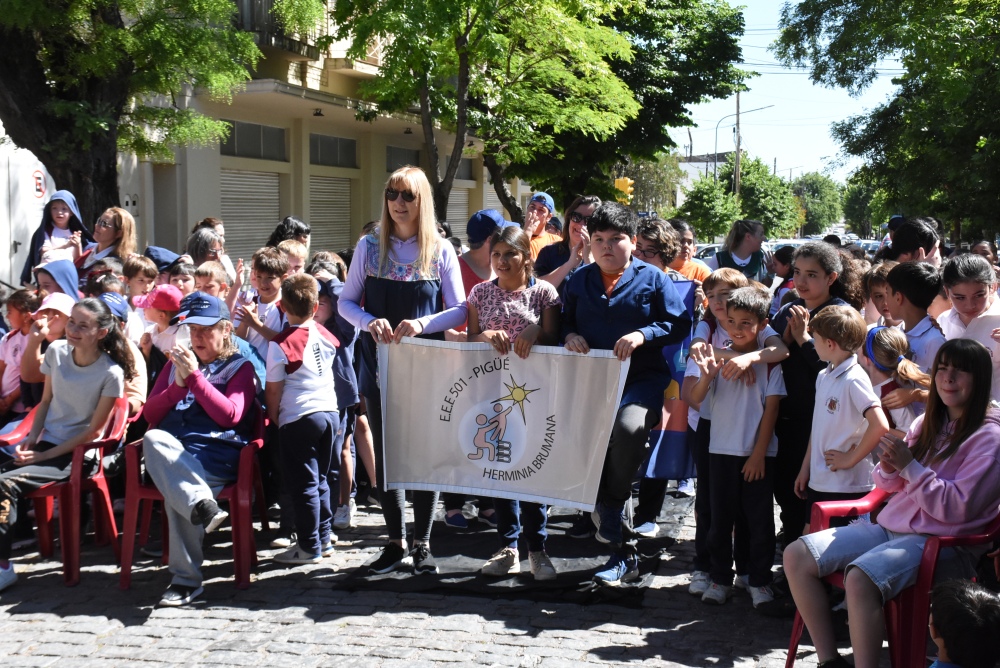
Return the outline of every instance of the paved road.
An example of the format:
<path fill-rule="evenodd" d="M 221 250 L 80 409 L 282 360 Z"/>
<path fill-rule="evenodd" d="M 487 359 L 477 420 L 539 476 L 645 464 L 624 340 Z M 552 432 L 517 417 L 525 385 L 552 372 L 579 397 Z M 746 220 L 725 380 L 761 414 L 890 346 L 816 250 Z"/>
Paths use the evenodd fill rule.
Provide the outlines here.
<path fill-rule="evenodd" d="M 0 654 L 3 666 L 154 666 L 160 664 L 311 667 L 316 666 L 413 667 L 439 665 L 560 667 L 587 664 L 782 667 L 791 623 L 759 616 L 744 593 L 721 607 L 709 607 L 685 592 L 692 550 L 693 520 L 689 513 L 670 519 L 661 529 L 678 534 L 680 541 L 661 557 L 653 583 L 640 610 L 605 604 L 587 606 L 526 600 L 496 600 L 476 596 L 334 590 L 328 581 L 333 571 L 356 568 L 374 555 L 381 543 L 379 514 L 359 512 L 357 529 L 341 532 L 336 556 L 322 565 L 285 570 L 265 558 L 272 552 L 261 550 L 261 567 L 248 591 L 235 590 L 227 543 L 209 547 L 205 601 L 184 609 L 154 608 L 170 577 L 159 561 L 146 558 L 137 564 L 131 591 L 120 591 L 111 549 L 86 545 L 81 585 L 65 589 L 58 561 L 44 561 L 29 550 L 17 556 L 20 582 L 0 595 Z M 800 652 L 799 666 L 814 666 L 817 661 L 807 645 Z"/>

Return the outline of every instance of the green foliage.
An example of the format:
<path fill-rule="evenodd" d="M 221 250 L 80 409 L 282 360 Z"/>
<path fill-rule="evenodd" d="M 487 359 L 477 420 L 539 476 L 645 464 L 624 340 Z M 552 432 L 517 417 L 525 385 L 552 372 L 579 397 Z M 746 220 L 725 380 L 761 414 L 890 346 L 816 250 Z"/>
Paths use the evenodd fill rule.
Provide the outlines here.
<path fill-rule="evenodd" d="M 808 0 L 784 9 L 778 55 L 788 63 L 809 65 L 815 81 L 857 92 L 864 89 L 879 73 L 880 62 L 887 57 L 898 58 L 899 68 L 893 71 L 898 89 L 889 102 L 834 126 L 834 134 L 849 155 L 862 157 L 865 163 L 857 175 L 892 202 L 898 202 L 904 215 L 928 214 L 959 223 L 967 221 L 977 228 L 998 229 L 996 211 L 1000 203 L 1000 104 L 1000 40 L 1000 14 L 996 0 L 976 3 L 939 0 L 886 3 L 875 0 Z"/>
<path fill-rule="evenodd" d="M 700 240 L 709 242 L 718 236 L 726 236 L 734 221 L 742 217 L 740 204 L 722 182 L 716 183 L 712 176 L 703 176 L 685 191 L 685 199 L 678 213 L 682 217 L 687 219 L 696 229 Z"/>
<path fill-rule="evenodd" d="M 616 165 L 652 159 L 676 147 L 669 135 L 669 128 L 693 125 L 690 113 L 691 106 L 711 98 L 727 98 L 742 86 L 747 74 L 734 65 L 741 57 L 738 39 L 743 33 L 743 12 L 721 0 L 645 0 L 603 16 L 602 22 L 630 41 L 633 58 L 611 60 L 612 71 L 629 87 L 641 106 L 638 115 L 625 123 L 622 128 L 603 138 L 581 131 L 564 131 L 544 125 L 532 131 L 534 135 L 551 135 L 554 150 L 536 152 L 530 160 L 517 160 L 509 166 L 509 174 L 521 178 L 567 202 L 576 194 L 584 192 L 606 198 L 612 197 L 612 174 L 616 173 Z"/>
<path fill-rule="evenodd" d="M 637 211 L 656 212 L 660 218 L 670 217 L 677 204 L 676 193 L 684 174 L 679 165 L 679 155 L 675 153 L 663 153 L 650 160 L 635 160 L 626 165 L 618 165 L 613 170 L 614 177 L 627 177 L 634 180 L 631 207 Z"/>
<path fill-rule="evenodd" d="M 741 183 L 739 201 L 743 218 L 756 220 L 763 223 L 769 236 L 775 238 L 794 236 L 799 226 L 798 208 L 791 188 L 787 182 L 771 173 L 770 167 L 759 158 L 744 157 L 741 162 Z M 719 168 L 719 180 L 729 192 L 733 192 L 733 181 L 735 169 L 734 156 Z"/>
<path fill-rule="evenodd" d="M 820 234 L 840 221 L 842 214 L 841 202 L 842 198 L 841 189 L 837 183 L 827 176 L 817 172 L 803 173 L 792 184 L 792 190 L 801 203 L 805 216 L 803 233 L 807 235 Z"/>
<path fill-rule="evenodd" d="M 843 211 L 846 224 L 848 228 L 863 238 L 878 238 L 882 236 L 882 225 L 886 224 L 893 212 L 889 206 L 885 192 L 855 176 L 849 180 L 843 191 Z"/>

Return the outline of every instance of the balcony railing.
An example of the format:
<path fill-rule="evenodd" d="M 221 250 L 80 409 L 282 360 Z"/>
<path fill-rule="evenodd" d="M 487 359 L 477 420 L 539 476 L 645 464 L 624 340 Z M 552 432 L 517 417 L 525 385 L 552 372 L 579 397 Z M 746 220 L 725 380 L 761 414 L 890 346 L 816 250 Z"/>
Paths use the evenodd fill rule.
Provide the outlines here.
<path fill-rule="evenodd" d="M 290 34 L 285 32 L 274 16 L 274 0 L 235 0 L 237 8 L 236 25 L 240 30 L 253 33 L 259 46 L 268 46 L 281 49 L 305 58 L 317 61 L 320 57 L 320 51 L 315 45 L 315 41 L 319 34 L 320 25 L 306 34 Z"/>

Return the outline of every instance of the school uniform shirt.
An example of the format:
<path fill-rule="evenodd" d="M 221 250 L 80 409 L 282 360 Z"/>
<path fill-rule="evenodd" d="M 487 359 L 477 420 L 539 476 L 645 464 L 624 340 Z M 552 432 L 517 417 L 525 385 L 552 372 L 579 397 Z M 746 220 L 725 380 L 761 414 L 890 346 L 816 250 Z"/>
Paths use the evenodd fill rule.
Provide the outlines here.
<path fill-rule="evenodd" d="M 820 372 L 817 379 L 811 437 L 810 488 L 822 492 L 845 493 L 865 492 L 873 488 L 871 475 L 874 464 L 871 457 L 865 457 L 850 470 L 830 471 L 825 462 L 824 453 L 829 450 L 848 451 L 852 445 L 859 444 L 867 426 L 866 411 L 873 407 L 880 407 L 881 403 L 874 391 L 869 377 L 859 364 L 855 354 L 837 366 Z"/>
<path fill-rule="evenodd" d="M 4 361 L 5 367 L 0 384 L 0 395 L 5 396 L 20 388 L 20 367 L 27 341 L 27 335 L 22 334 L 20 330 L 16 330 L 6 333 L 0 343 L 0 361 Z M 25 406 L 20 399 L 9 407 L 10 412 L 17 413 L 24 412 Z"/>
<path fill-rule="evenodd" d="M 267 303 L 257 302 L 257 318 L 264 326 L 280 333 L 283 328 L 283 314 L 279 312 L 278 306 L 280 302 L 281 296 L 280 289 L 277 296 L 272 302 Z M 248 328 L 245 338 L 257 351 L 261 358 L 266 360 L 268 352 L 268 340 L 253 328 Z"/>
<path fill-rule="evenodd" d="M 162 353 L 167 354 L 173 347 L 175 342 L 177 331 L 177 325 L 169 326 L 161 332 L 158 329 L 158 325 L 154 323 L 146 327 L 146 332 L 151 335 L 153 345 Z"/>
<path fill-rule="evenodd" d="M 719 413 L 727 415 L 726 419 L 712 420 L 709 453 L 745 457 L 752 454 L 759 430 L 767 397 L 774 396 L 784 397 L 786 392 L 780 365 L 759 363 L 752 366 L 757 379 L 754 385 L 748 386 L 741 380 L 726 380 L 720 374 L 713 379 L 702 406 L 709 409 L 710 415 L 715 407 Z M 777 437 L 772 433 L 768 442 L 766 457 L 774 457 L 777 452 Z"/>
<path fill-rule="evenodd" d="M 964 338 L 974 340 L 983 344 L 989 352 L 992 358 L 993 378 L 991 389 L 991 398 L 1000 402 L 1000 347 L 992 338 L 991 334 L 993 329 L 1000 328 L 1000 300 L 994 295 L 992 304 L 981 314 L 965 325 L 961 320 L 958 313 L 952 308 L 946 311 L 937 319 L 946 339 Z"/>
<path fill-rule="evenodd" d="M 885 414 L 890 428 L 906 432 L 917 416 L 912 404 L 901 408 L 891 409 L 882 408 Z M 909 386 L 902 385 L 893 379 L 890 378 L 876 385 L 873 386 L 873 391 L 879 396 L 880 401 L 893 391 L 900 388 L 911 389 Z"/>
<path fill-rule="evenodd" d="M 140 313 L 136 310 L 130 310 L 127 317 L 125 325 L 125 334 L 127 339 L 138 345 L 140 340 L 148 325 L 144 320 Z"/>
<path fill-rule="evenodd" d="M 731 348 L 732 341 L 725 329 L 720 326 L 711 324 L 702 319 L 697 325 L 692 340 L 701 339 L 712 345 L 713 349 Z M 700 411 L 692 406 L 688 406 L 688 424 L 690 428 L 696 430 L 699 417 L 703 417 L 707 420 L 711 419 L 709 414 L 705 414 L 706 406 L 704 401 Z M 758 333 L 757 342 L 758 348 L 764 348 L 766 340 L 774 336 L 780 336 L 771 327 L 766 325 Z M 692 376 L 696 378 L 700 377 L 700 370 L 689 358 L 685 371 L 685 377 Z"/>
<path fill-rule="evenodd" d="M 307 415 L 318 412 L 338 412 L 334 380 L 333 367 L 339 341 L 320 324 L 311 321 L 302 325 L 292 326 L 280 333 L 268 343 L 266 381 L 271 382 L 284 382 L 278 412 L 278 427 L 292 423 Z"/>
<path fill-rule="evenodd" d="M 930 316 L 926 316 L 918 324 L 909 331 L 904 331 L 909 343 L 913 356 L 913 361 L 926 373 L 930 373 L 936 353 L 946 340 L 945 335 L 934 325 Z"/>

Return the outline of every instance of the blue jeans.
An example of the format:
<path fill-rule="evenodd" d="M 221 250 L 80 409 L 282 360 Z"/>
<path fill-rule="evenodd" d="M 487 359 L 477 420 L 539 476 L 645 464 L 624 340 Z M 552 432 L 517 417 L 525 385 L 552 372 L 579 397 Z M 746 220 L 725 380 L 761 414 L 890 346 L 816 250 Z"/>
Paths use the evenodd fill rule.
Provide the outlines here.
<path fill-rule="evenodd" d="M 547 534 L 546 530 L 547 520 L 547 506 L 542 504 L 497 498 L 493 500 L 498 527 L 497 532 L 500 539 L 501 549 L 507 547 L 516 549 L 519 537 L 522 532 L 521 518 L 524 522 L 525 536 L 528 546 L 529 552 L 543 551 Z"/>

